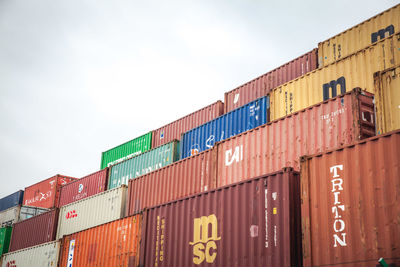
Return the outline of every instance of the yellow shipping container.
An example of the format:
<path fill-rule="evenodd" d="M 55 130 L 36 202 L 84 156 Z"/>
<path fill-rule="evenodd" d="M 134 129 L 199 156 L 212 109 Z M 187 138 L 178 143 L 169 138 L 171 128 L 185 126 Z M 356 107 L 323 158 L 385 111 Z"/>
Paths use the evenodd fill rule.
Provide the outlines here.
<path fill-rule="evenodd" d="M 393 130 L 400 129 L 400 64 L 398 66 L 375 74 L 375 90 L 377 130 L 378 134 L 386 133 Z"/>
<path fill-rule="evenodd" d="M 395 66 L 400 63 L 400 32 L 391 36 L 336 62 L 308 73 L 296 79 L 282 85 L 276 88 L 270 92 L 270 120 L 274 120 L 295 112 L 328 99 L 335 96 L 346 92 L 358 87 L 369 92 L 374 93 L 374 72 L 381 71 Z"/>
<path fill-rule="evenodd" d="M 399 4 L 355 26 L 329 39 L 318 44 L 318 55 L 319 67 L 322 67 L 341 59 L 355 52 L 368 46 L 373 43 L 400 31 L 400 4 Z"/>

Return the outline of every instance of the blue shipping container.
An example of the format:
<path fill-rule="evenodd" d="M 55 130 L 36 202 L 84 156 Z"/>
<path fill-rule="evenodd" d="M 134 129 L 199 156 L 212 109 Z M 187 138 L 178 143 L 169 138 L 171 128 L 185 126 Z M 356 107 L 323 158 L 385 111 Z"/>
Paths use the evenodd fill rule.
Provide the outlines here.
<path fill-rule="evenodd" d="M 269 109 L 269 96 L 265 96 L 240 107 L 217 118 L 198 127 L 186 132 L 182 136 L 180 145 L 181 147 L 181 159 L 194 155 L 200 152 L 204 151 L 213 147 L 215 143 L 226 139 L 251 129 L 255 128 L 268 122 L 268 118 L 267 113 Z"/>
<path fill-rule="evenodd" d="M 2 211 L 18 205 L 21 205 L 23 201 L 23 197 L 24 191 L 22 190 L 16 192 L 1 199 L 0 200 L 0 211 Z"/>

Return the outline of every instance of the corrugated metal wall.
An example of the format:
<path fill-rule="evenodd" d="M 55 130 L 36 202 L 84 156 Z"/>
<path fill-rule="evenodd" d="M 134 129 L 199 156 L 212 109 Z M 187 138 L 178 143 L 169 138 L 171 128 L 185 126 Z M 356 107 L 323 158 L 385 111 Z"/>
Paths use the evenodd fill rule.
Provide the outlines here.
<path fill-rule="evenodd" d="M 24 191 L 22 190 L 20 190 L 16 192 L 1 199 L 0 200 L 0 211 L 2 211 L 18 205 L 20 205 L 22 204 Z"/>
<path fill-rule="evenodd" d="M 257 78 L 250 81 L 239 87 L 238 87 L 231 91 L 225 93 L 224 97 L 225 107 L 225 113 L 229 112 L 257 99 L 266 95 L 272 89 L 314 70 L 318 68 L 317 49 L 311 51 L 279 67 Z"/>
<path fill-rule="evenodd" d="M 108 187 L 110 189 L 115 188 L 123 184 L 127 185 L 129 180 L 156 170 L 172 163 L 179 159 L 179 141 L 174 141 L 169 143 L 148 151 L 111 167 L 110 171 Z"/>
<path fill-rule="evenodd" d="M 201 109 L 186 116 L 153 131 L 152 148 L 155 148 L 159 146 L 170 142 L 174 140 L 180 140 L 181 136 L 184 132 L 188 131 L 224 114 L 224 104 L 220 100 L 214 103 Z"/>
<path fill-rule="evenodd" d="M 354 88 L 359 87 L 370 92 L 374 93 L 374 73 L 394 66 L 400 63 L 400 34 L 396 34 L 365 49 L 332 64 L 309 73 L 297 79 L 287 83 L 271 91 L 270 96 L 270 121 L 277 119 L 307 107 L 318 103 L 329 98 L 351 90 Z"/>
<path fill-rule="evenodd" d="M 1 212 L 0 215 L 0 226 L 2 227 L 6 226 L 10 226 L 15 223 L 19 221 L 20 212 L 21 206 L 15 206 L 13 207 L 8 209 Z"/>
<path fill-rule="evenodd" d="M 400 141 L 400 130 L 390 134 L 369 139 L 353 145 L 329 152 L 304 158 L 301 164 L 302 216 L 304 266 L 377 266 L 377 260 L 381 257 L 385 258 L 387 262 L 400 264 L 400 204 L 400 159 L 399 155 Z"/>

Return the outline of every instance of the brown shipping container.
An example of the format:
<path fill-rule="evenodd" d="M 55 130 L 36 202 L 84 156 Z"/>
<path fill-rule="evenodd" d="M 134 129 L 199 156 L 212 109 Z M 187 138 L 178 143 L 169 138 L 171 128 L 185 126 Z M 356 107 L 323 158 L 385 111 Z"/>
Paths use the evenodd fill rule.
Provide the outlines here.
<path fill-rule="evenodd" d="M 224 104 L 220 100 L 214 103 L 199 110 L 179 119 L 160 128 L 153 131 L 152 138 L 152 148 L 155 148 L 164 144 L 166 144 L 175 140 L 180 140 L 181 134 L 216 118 L 224 114 Z"/>
<path fill-rule="evenodd" d="M 215 150 L 208 150 L 197 155 L 184 159 L 145 175 L 129 180 L 127 206 L 128 214 L 132 215 L 147 207 L 153 206 L 187 196 L 216 188 L 216 154 Z"/>
<path fill-rule="evenodd" d="M 324 153 L 302 158 L 301 166 L 301 181 L 303 248 L 303 266 L 374 266 L 378 266 L 378 259 L 383 257 L 390 266 L 400 266 L 400 159 L 399 155 L 400 141 L 400 130 L 386 135 L 370 138 L 355 144 Z"/>
<path fill-rule="evenodd" d="M 57 175 L 25 188 L 24 196 L 23 201 L 23 205 L 26 206 L 38 207 L 50 209 L 56 207 L 58 207 L 59 195 L 60 190 L 61 186 L 73 181 L 78 180 L 75 178 L 66 176 L 57 174 Z"/>
<path fill-rule="evenodd" d="M 142 214 L 138 214 L 133 216 L 128 217 L 85 230 L 80 232 L 65 236 L 62 240 L 62 247 L 60 255 L 60 266 L 72 266 L 76 267 L 99 266 L 105 267 L 124 266 L 134 267 L 139 265 L 139 251 L 141 240 Z"/>
<path fill-rule="evenodd" d="M 283 171 L 214 190 L 148 209 L 146 213 L 144 224 L 147 228 L 143 232 L 142 240 L 146 240 L 145 245 L 141 247 L 140 266 L 196 266 L 201 264 L 209 266 L 301 266 L 300 192 L 299 183 L 299 174 L 287 169 Z"/>
<path fill-rule="evenodd" d="M 226 113 L 268 94 L 270 90 L 318 68 L 317 59 L 317 48 L 311 51 L 279 67 L 261 76 L 256 78 L 233 90 L 225 93 L 225 113 Z"/>
<path fill-rule="evenodd" d="M 12 233 L 11 238 L 9 252 L 14 251 L 25 248 L 37 245 L 55 240 L 57 228 L 59 209 L 54 209 L 50 211 L 14 224 Z"/>
<path fill-rule="evenodd" d="M 60 199 L 58 207 L 60 207 L 68 204 L 85 198 L 99 193 L 105 191 L 107 188 L 108 173 L 109 167 L 84 177 L 61 187 L 60 192 Z"/>
<path fill-rule="evenodd" d="M 223 186 L 268 173 L 280 170 L 284 167 L 292 167 L 296 170 L 300 170 L 300 156 L 307 154 L 313 154 L 344 145 L 375 135 L 374 112 L 373 95 L 356 89 L 348 93 L 302 110 L 293 114 L 269 123 L 226 140 L 217 145 L 218 153 L 218 186 Z"/>

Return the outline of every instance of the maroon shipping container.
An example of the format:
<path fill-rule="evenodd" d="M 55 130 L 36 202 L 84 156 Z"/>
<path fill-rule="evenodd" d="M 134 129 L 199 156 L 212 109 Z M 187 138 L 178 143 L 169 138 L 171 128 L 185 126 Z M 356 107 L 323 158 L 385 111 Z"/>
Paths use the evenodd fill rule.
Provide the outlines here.
<path fill-rule="evenodd" d="M 155 148 L 159 146 L 173 141 L 174 140 L 180 140 L 181 134 L 216 118 L 224 114 L 224 104 L 220 100 L 214 103 L 201 109 L 186 116 L 153 131 L 152 136 L 152 148 Z"/>
<path fill-rule="evenodd" d="M 373 97 L 370 93 L 361 94 L 361 90 L 355 89 L 350 92 L 305 109 L 280 119 L 274 121 L 226 140 L 217 145 L 218 153 L 218 186 L 222 186 L 268 173 L 280 170 L 284 167 L 292 167 L 296 170 L 300 170 L 300 156 L 310 154 L 322 152 L 343 145 L 349 144 L 364 138 L 374 136 L 375 132 Z"/>
<path fill-rule="evenodd" d="M 85 198 L 96 194 L 105 191 L 107 188 L 108 173 L 109 167 L 84 177 L 61 187 L 60 194 L 59 207 L 63 206 L 68 204 Z"/>
<path fill-rule="evenodd" d="M 14 224 L 10 243 L 9 252 L 14 251 L 48 242 L 55 240 L 57 228 L 59 211 L 58 209 L 54 209 L 50 211 L 30 218 L 20 222 Z"/>
<path fill-rule="evenodd" d="M 299 174 L 290 170 L 286 170 L 200 194 L 148 209 L 143 224 L 142 239 L 146 243 L 141 247 L 140 266 L 198 266 L 250 266 L 301 266 L 300 190 Z"/>
<path fill-rule="evenodd" d="M 199 154 L 179 161 L 160 169 L 134 179 L 129 180 L 127 204 L 128 215 L 132 215 L 141 211 L 143 208 L 157 205 L 190 195 L 216 188 L 216 154 L 215 150 L 209 150 Z"/>
<path fill-rule="evenodd" d="M 303 266 L 377 266 L 379 257 L 383 257 L 388 264 L 400 265 L 400 130 L 381 136 L 375 137 L 335 150 L 324 153 L 302 158 L 301 167 L 301 180 L 303 247 Z"/>
<path fill-rule="evenodd" d="M 77 178 L 70 177 L 62 175 L 57 174 L 57 175 L 25 188 L 24 196 L 23 201 L 23 205 L 26 206 L 39 207 L 49 209 L 56 207 L 58 207 L 59 195 L 61 186 L 73 181 L 77 180 Z"/>
<path fill-rule="evenodd" d="M 225 113 L 233 110 L 250 102 L 268 94 L 272 89 L 303 75 L 318 68 L 317 49 L 311 51 L 279 67 L 231 91 L 225 93 Z"/>

